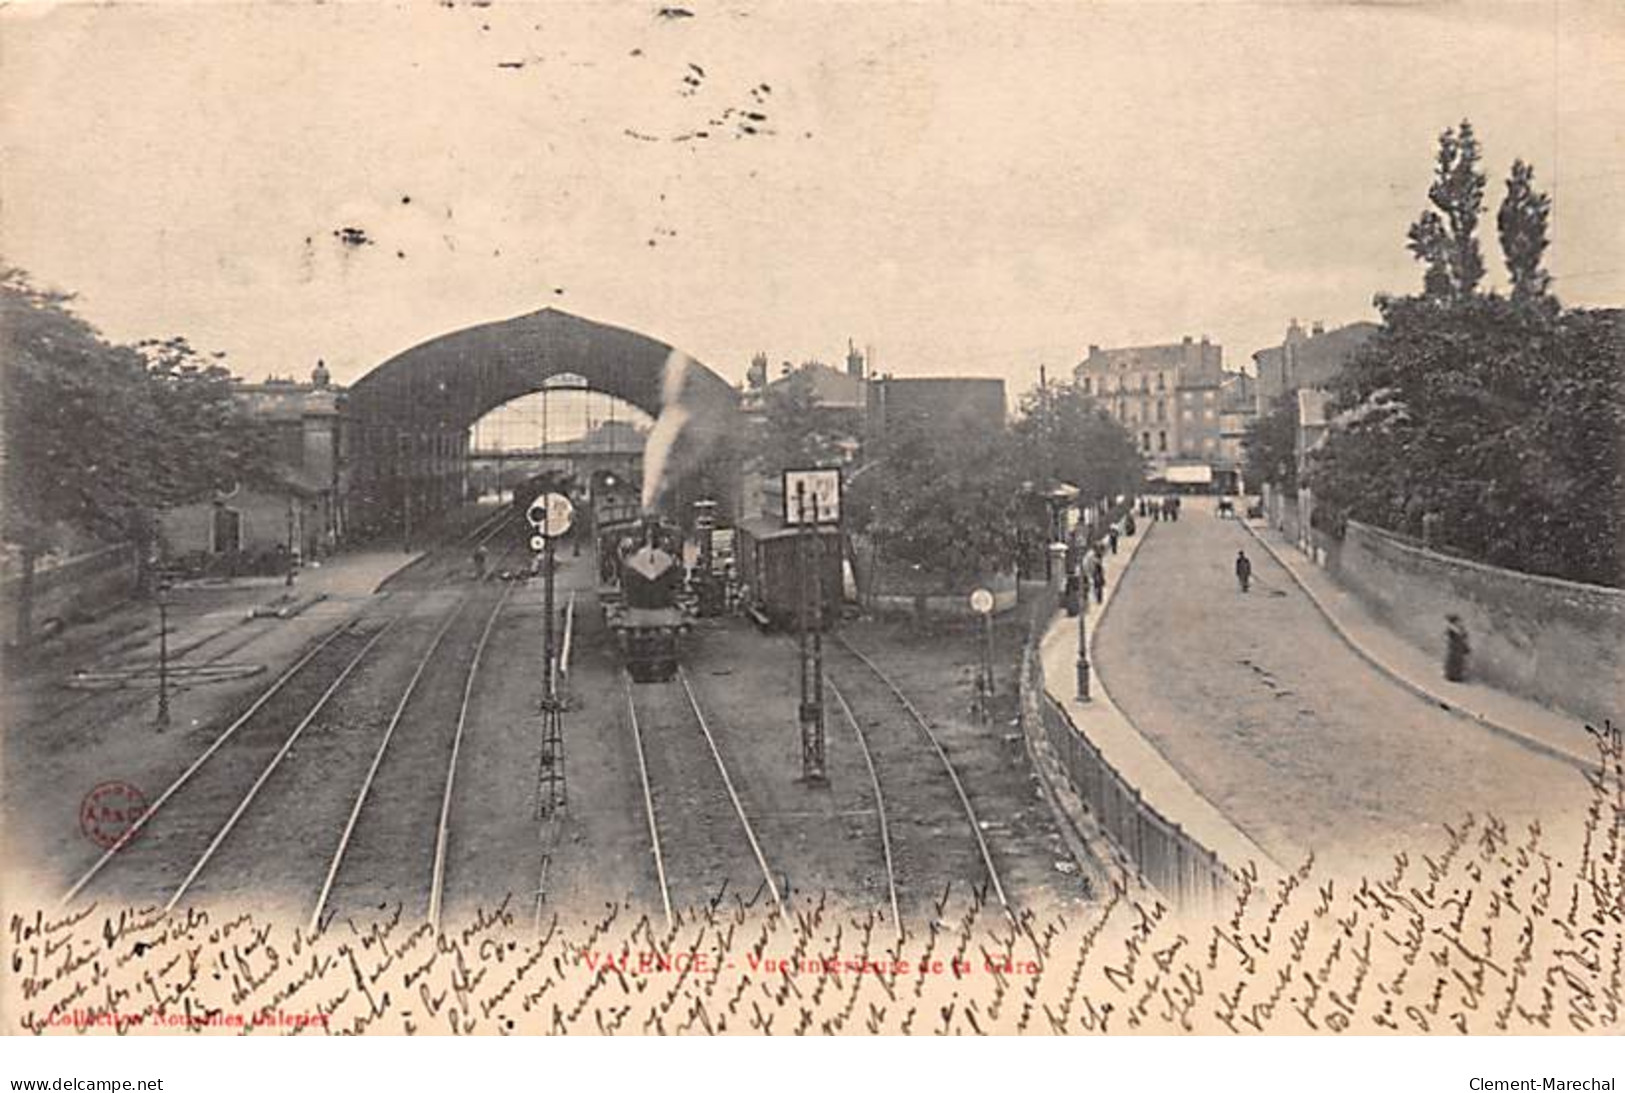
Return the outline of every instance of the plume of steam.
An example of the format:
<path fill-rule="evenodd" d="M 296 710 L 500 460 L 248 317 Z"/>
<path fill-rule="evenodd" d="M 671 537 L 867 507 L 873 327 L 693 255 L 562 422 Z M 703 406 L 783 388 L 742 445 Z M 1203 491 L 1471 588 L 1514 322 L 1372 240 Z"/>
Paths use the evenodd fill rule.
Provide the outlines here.
<path fill-rule="evenodd" d="M 728 435 L 738 429 L 737 411 L 732 388 L 675 349 L 667 358 L 662 377 L 662 408 L 645 444 L 642 506 L 649 512 L 683 479 L 704 467 Z"/>
<path fill-rule="evenodd" d="M 679 438 L 693 413 L 683 402 L 683 391 L 690 362 L 688 356 L 674 349 L 665 362 L 662 385 L 662 409 L 646 441 L 641 505 L 646 512 L 652 510 L 669 484 L 674 462 L 672 457 Z"/>

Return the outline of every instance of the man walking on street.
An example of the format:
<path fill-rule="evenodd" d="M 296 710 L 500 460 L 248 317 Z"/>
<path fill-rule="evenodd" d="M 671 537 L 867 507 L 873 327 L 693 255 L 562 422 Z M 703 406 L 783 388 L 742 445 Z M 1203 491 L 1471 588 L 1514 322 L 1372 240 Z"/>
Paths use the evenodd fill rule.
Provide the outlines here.
<path fill-rule="evenodd" d="M 1248 593 L 1252 571 L 1252 564 L 1244 551 L 1238 550 L 1234 566 L 1237 579 L 1242 593 Z"/>
<path fill-rule="evenodd" d="M 1105 580 L 1104 562 L 1095 547 L 1091 546 L 1083 558 L 1083 570 L 1085 578 L 1093 589 L 1096 604 L 1102 603 Z"/>

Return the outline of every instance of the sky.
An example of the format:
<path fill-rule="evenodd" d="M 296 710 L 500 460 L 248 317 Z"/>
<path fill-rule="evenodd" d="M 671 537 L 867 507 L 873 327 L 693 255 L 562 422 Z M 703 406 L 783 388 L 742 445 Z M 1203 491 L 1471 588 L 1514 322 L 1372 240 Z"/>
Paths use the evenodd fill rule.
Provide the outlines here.
<path fill-rule="evenodd" d="M 1421 273 L 1404 249 L 1405 228 L 1423 207 L 1438 132 L 1467 116 L 1479 132 L 1491 181 L 1483 235 L 1493 283 L 1505 283 L 1492 223 L 1510 162 L 1525 157 L 1556 202 L 1549 266 L 1566 304 L 1625 304 L 1625 9 L 1615 4 L 1424 5 L 885 3 L 689 4 L 674 18 L 653 4 L 459 3 L 22 5 L 0 11 L 0 258 L 77 297 L 76 308 L 116 341 L 183 334 L 248 377 L 307 373 L 319 357 L 347 384 L 397 352 L 445 332 L 552 306 L 655 336 L 737 382 L 758 349 L 774 360 L 842 360 L 849 337 L 894 375 L 997 375 L 1015 392 L 1073 366 L 1094 345 L 1148 344 L 1210 335 L 1237 369 L 1295 319 L 1335 324 L 1373 317 L 1372 295 L 1415 290 Z"/>

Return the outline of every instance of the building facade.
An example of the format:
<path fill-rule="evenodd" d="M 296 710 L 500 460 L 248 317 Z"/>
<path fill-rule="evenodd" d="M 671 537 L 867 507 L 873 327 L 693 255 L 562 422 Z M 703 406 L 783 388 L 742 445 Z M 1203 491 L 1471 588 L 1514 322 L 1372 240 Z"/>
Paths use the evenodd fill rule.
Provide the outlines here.
<path fill-rule="evenodd" d="M 1219 418 L 1220 430 L 1218 475 L 1224 488 L 1241 493 L 1256 488 L 1257 483 L 1246 483 L 1244 472 L 1246 462 L 1245 439 L 1250 426 L 1257 416 L 1256 401 L 1256 380 L 1245 372 L 1226 372 L 1221 385 L 1219 403 Z"/>
<path fill-rule="evenodd" d="M 255 486 L 243 485 L 206 501 L 169 509 L 160 518 L 162 549 L 167 560 L 204 569 L 223 568 L 230 571 L 271 570 L 296 558 L 307 559 L 334 551 L 349 533 L 345 501 L 348 485 L 344 389 L 332 385 L 325 365 L 319 361 L 308 382 L 274 378 L 255 384 L 239 383 L 234 394 L 270 432 L 275 471 L 274 482 Z"/>
<path fill-rule="evenodd" d="M 1327 330 L 1322 322 L 1316 321 L 1306 333 L 1295 318 L 1289 324 L 1281 344 L 1259 350 L 1252 355 L 1255 365 L 1255 403 L 1258 414 L 1268 413 L 1278 399 L 1303 389 L 1324 389 L 1379 327 L 1374 323 L 1358 322 Z"/>
<path fill-rule="evenodd" d="M 1153 477 L 1172 482 L 1210 482 L 1222 467 L 1220 399 L 1225 377 L 1222 365 L 1222 348 L 1204 336 L 1198 341 L 1186 335 L 1180 343 L 1106 349 L 1090 344 L 1088 356 L 1073 370 L 1076 384 L 1128 431 L 1151 466 Z"/>

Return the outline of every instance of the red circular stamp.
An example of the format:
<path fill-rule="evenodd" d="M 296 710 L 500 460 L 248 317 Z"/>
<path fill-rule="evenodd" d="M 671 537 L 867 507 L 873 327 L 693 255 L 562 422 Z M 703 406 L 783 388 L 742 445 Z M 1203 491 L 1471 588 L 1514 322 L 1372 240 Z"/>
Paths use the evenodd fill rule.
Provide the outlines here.
<path fill-rule="evenodd" d="M 118 844 L 146 813 L 148 804 L 144 794 L 134 786 L 122 781 L 110 781 L 97 785 L 89 791 L 82 802 L 79 813 L 81 830 L 88 839 L 104 848 L 110 848 Z"/>

